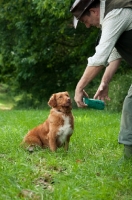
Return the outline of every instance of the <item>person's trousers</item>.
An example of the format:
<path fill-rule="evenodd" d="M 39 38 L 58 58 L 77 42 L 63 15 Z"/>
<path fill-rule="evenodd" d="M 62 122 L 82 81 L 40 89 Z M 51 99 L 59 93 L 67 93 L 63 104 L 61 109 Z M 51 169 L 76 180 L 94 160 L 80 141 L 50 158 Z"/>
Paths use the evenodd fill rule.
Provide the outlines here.
<path fill-rule="evenodd" d="M 124 101 L 123 106 L 121 119 L 120 130 L 118 142 L 125 145 L 132 145 L 132 84 L 129 89 L 128 93 Z"/>

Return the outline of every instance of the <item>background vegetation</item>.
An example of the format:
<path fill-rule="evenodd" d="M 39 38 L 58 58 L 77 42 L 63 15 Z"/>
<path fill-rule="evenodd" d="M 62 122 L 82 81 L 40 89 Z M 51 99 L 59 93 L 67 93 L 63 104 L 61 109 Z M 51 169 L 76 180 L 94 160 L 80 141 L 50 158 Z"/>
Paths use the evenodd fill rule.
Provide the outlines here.
<path fill-rule="evenodd" d="M 83 24 L 79 23 L 78 28 L 74 30 L 72 23 L 72 16 L 69 11 L 73 1 L 66 0 L 64 1 L 58 0 L 54 1 L 48 0 L 0 0 L 0 76 L 0 83 L 9 85 L 9 92 L 16 97 L 15 100 L 20 107 L 32 107 L 37 108 L 41 106 L 43 100 L 47 100 L 52 93 L 65 90 L 74 91 L 76 84 L 81 76 L 87 64 L 87 58 L 92 55 L 94 52 L 95 41 L 99 30 L 95 28 L 88 29 L 87 30 Z M 128 90 L 128 86 L 131 82 L 131 76 L 129 70 L 129 66 L 122 62 L 121 69 L 117 71 L 119 75 L 115 81 L 111 91 L 111 97 L 116 94 L 115 88 L 123 89 L 123 93 L 119 91 L 120 95 L 123 95 L 120 98 L 121 104 L 124 97 L 124 93 Z M 92 97 L 93 93 L 97 87 L 100 80 L 101 74 L 89 85 L 88 89 L 90 97 Z M 130 78 L 127 82 L 123 80 L 118 82 L 118 77 L 123 76 L 126 81 L 125 75 L 128 74 Z"/>

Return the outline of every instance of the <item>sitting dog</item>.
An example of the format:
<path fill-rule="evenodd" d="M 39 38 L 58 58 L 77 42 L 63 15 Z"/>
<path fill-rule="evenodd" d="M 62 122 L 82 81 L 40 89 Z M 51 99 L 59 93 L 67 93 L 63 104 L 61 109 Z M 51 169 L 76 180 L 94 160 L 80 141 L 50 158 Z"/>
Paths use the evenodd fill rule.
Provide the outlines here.
<path fill-rule="evenodd" d="M 43 148 L 49 147 L 51 151 L 55 151 L 60 147 L 64 146 L 64 150 L 68 150 L 68 149 L 70 138 L 73 132 L 74 126 L 74 119 L 71 111 L 72 109 L 72 105 L 70 97 L 68 93 L 69 92 L 60 92 L 52 95 L 48 102 L 48 105 L 52 108 L 48 117 L 46 121 L 29 131 L 25 137 L 24 138 L 22 143 L 26 148 L 27 146 L 29 151 L 33 151 L 34 147 L 35 146 L 39 146 Z"/>

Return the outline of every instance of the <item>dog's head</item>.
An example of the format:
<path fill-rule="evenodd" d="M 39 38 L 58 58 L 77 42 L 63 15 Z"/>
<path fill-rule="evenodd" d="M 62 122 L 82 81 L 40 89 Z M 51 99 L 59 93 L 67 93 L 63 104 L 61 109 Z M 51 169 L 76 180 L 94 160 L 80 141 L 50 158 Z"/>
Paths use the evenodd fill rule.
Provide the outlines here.
<path fill-rule="evenodd" d="M 54 108 L 58 108 L 58 109 L 63 107 L 67 107 L 71 108 L 71 103 L 72 105 L 71 99 L 68 92 L 67 91 L 65 92 L 61 92 L 53 94 L 49 100 L 48 103 L 49 106 Z"/>

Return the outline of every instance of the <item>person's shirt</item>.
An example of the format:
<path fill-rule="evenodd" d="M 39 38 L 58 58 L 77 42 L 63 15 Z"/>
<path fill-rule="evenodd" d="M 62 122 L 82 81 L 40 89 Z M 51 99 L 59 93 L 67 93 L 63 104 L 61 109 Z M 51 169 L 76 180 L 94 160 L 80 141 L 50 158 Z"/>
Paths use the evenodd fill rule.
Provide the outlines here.
<path fill-rule="evenodd" d="M 132 10 L 131 8 L 127 8 L 115 9 L 108 13 L 104 19 L 105 4 L 105 0 L 102 0 L 100 4 L 100 21 L 102 32 L 101 38 L 99 43 L 95 50 L 96 50 L 95 54 L 91 57 L 88 58 L 88 66 L 102 66 L 100 65 L 106 66 L 111 62 L 122 57 L 120 55 L 114 47 L 117 41 L 120 36 L 124 31 L 128 31 L 132 29 Z"/>

